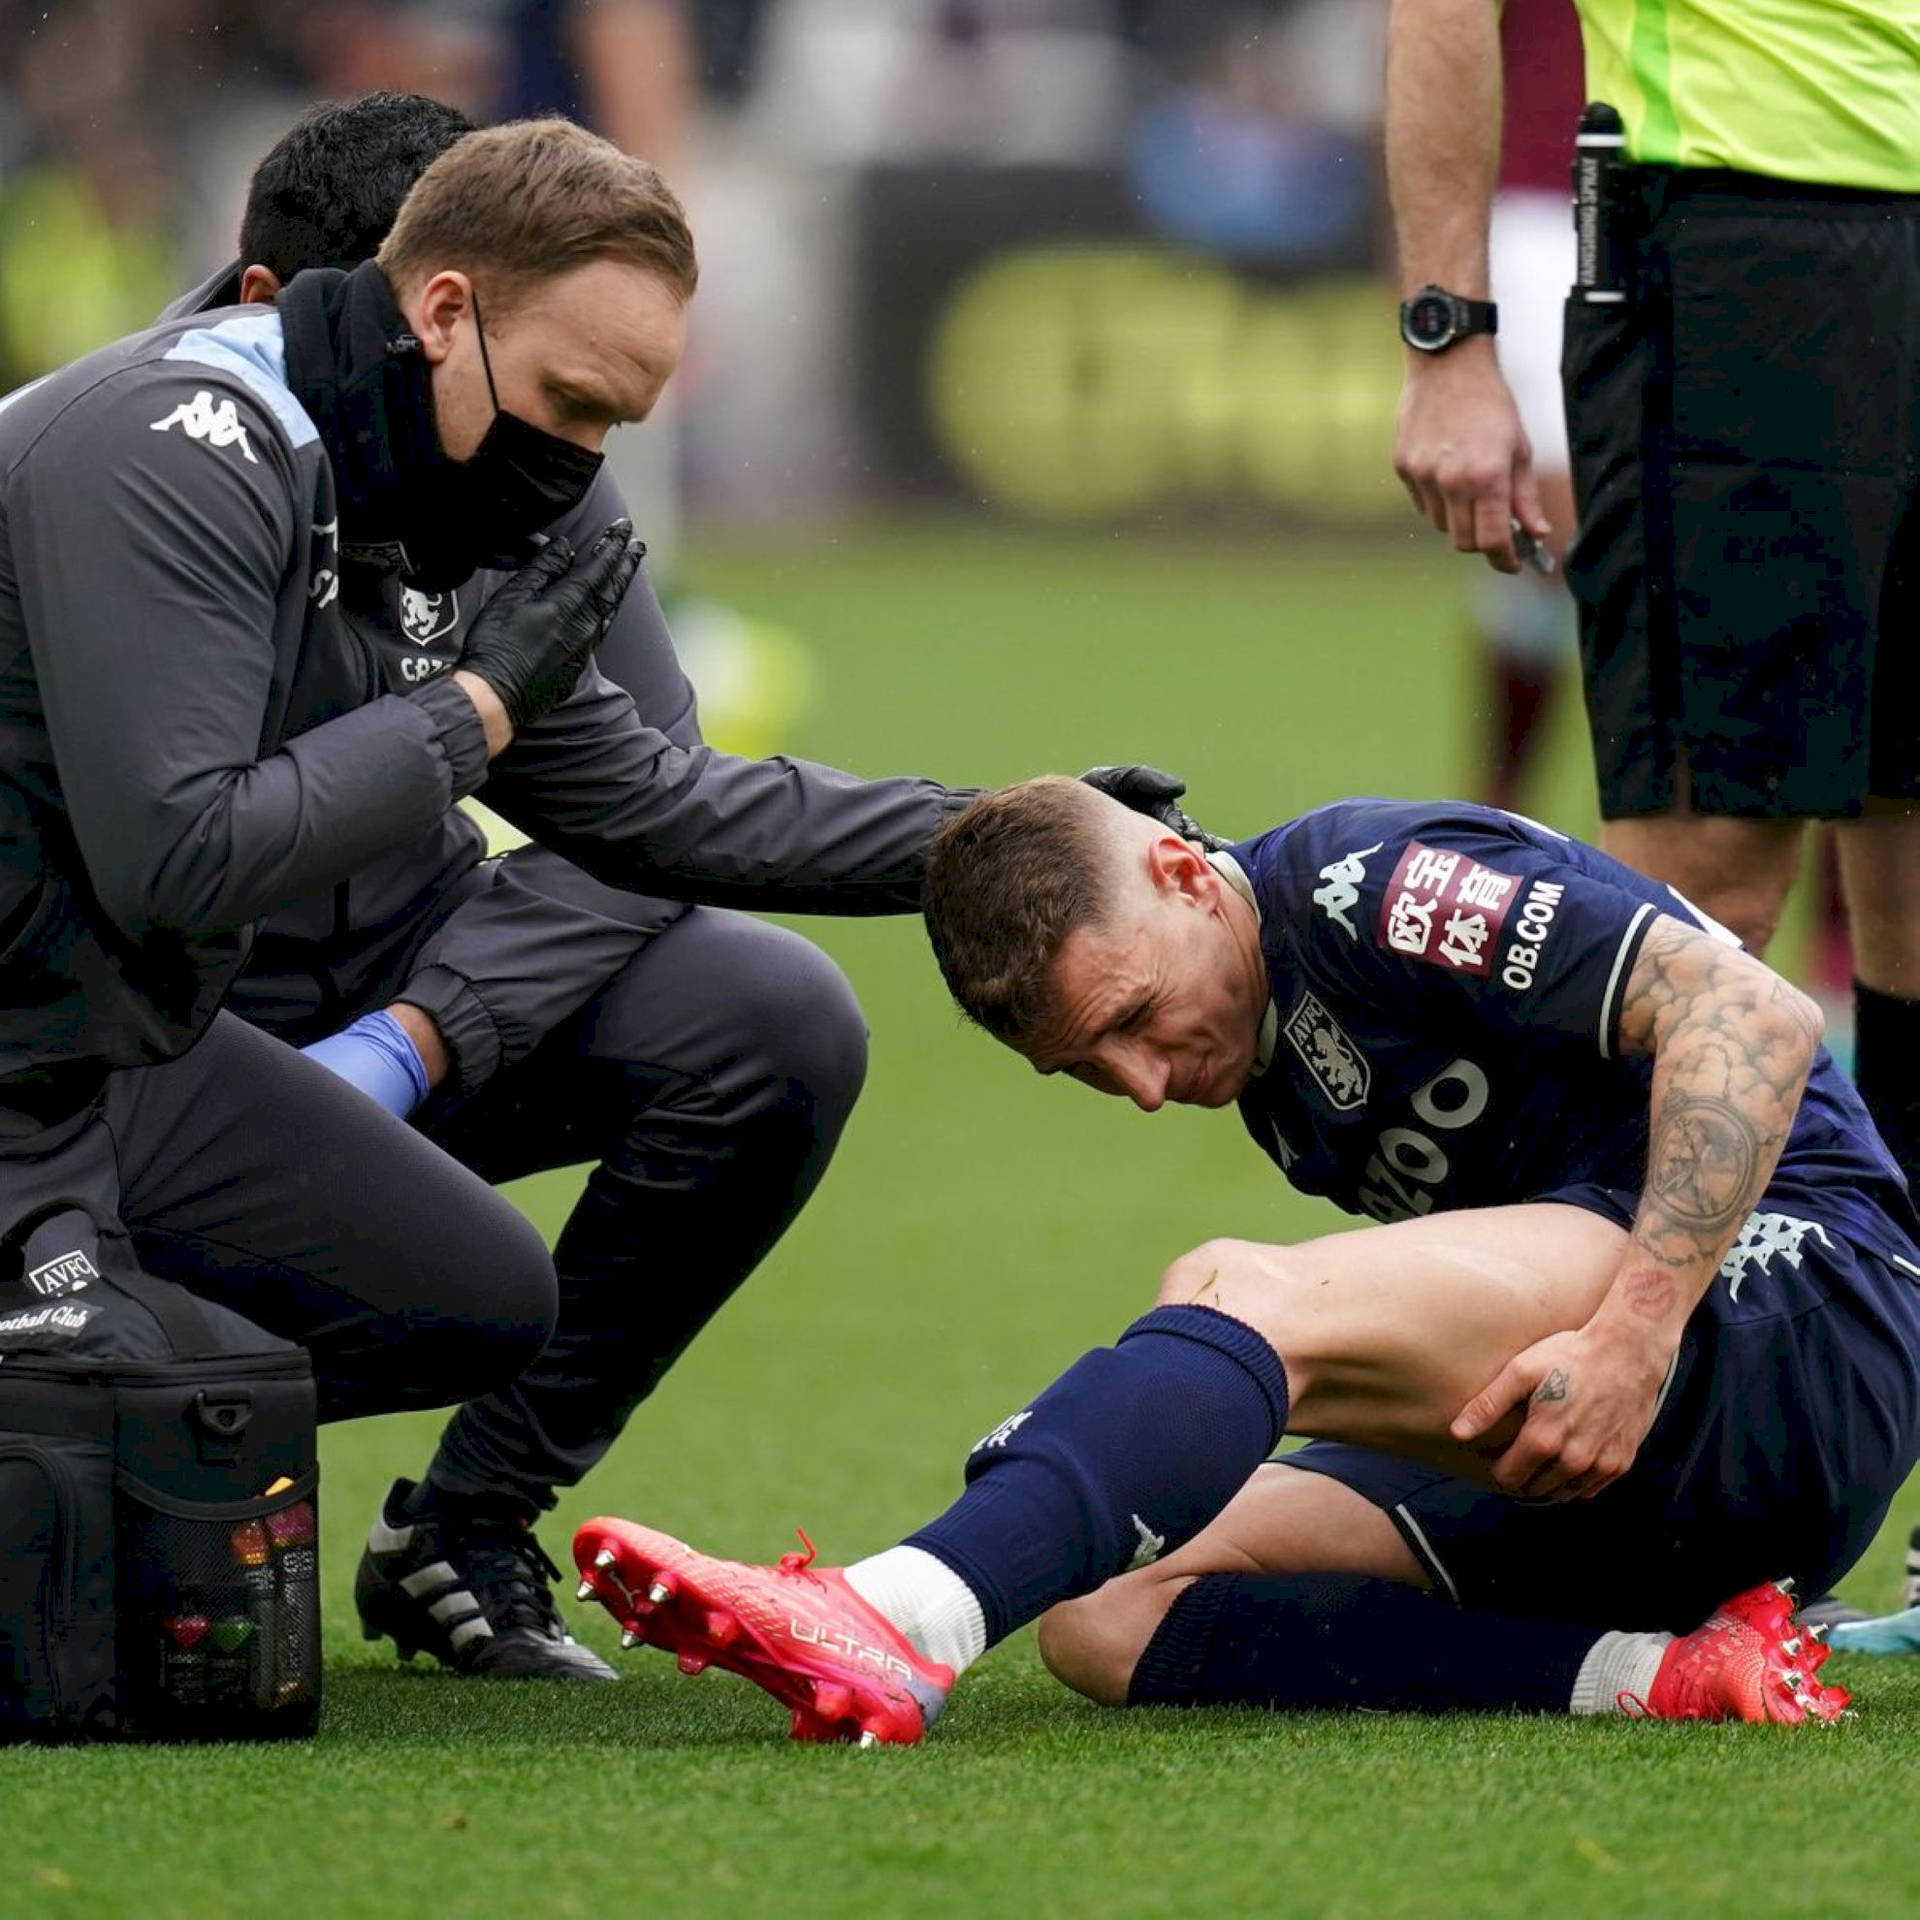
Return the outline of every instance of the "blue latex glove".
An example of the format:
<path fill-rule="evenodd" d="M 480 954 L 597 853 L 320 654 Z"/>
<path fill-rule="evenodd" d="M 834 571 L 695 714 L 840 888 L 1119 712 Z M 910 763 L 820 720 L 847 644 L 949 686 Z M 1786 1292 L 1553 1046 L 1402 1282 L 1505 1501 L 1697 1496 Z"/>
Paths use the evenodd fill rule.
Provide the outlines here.
<path fill-rule="evenodd" d="M 383 1010 L 362 1016 L 344 1029 L 301 1050 L 306 1054 L 399 1118 L 405 1119 L 431 1090 L 425 1068 L 409 1036 L 392 1015 Z"/>
<path fill-rule="evenodd" d="M 1887 1616 L 1855 1622 L 1836 1624 L 1829 1633 L 1829 1644 L 1837 1650 L 1853 1653 L 1886 1654 L 1920 1654 L 1920 1605 Z"/>

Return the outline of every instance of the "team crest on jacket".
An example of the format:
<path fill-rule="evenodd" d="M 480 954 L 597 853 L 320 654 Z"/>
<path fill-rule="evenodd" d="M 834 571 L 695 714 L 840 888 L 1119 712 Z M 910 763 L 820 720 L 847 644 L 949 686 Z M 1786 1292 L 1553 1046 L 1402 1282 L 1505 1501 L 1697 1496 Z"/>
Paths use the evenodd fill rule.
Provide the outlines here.
<path fill-rule="evenodd" d="M 412 588 L 402 588 L 400 594 L 400 625 L 403 636 L 418 645 L 425 646 L 449 632 L 458 622 L 457 592 L 450 590 L 439 593 L 425 593 Z"/>
<path fill-rule="evenodd" d="M 1312 992 L 1304 992 L 1285 1022 L 1285 1036 L 1332 1106 L 1338 1111 L 1351 1111 L 1364 1105 L 1370 1088 L 1370 1064 Z"/>

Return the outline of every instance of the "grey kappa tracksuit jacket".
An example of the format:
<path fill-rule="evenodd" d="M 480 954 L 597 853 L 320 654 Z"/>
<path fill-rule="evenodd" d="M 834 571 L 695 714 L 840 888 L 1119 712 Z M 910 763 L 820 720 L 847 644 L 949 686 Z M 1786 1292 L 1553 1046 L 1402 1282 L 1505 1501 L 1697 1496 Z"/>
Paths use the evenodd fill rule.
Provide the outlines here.
<path fill-rule="evenodd" d="M 521 1057 L 599 990 L 686 906 L 604 885 L 568 860 L 537 844 L 488 860 L 480 831 L 463 810 L 443 814 L 433 831 L 391 851 L 327 893 L 294 903 L 263 922 L 226 1005 L 244 1017 L 299 1045 L 336 1029 L 361 1012 L 402 997 L 432 1015 L 450 1053 L 454 1085 L 469 1091 Z M 630 694 L 644 722 L 684 749 L 702 745 L 694 693 L 681 669 L 644 565 L 597 653 L 605 677 Z M 449 594 L 410 596 L 389 582 L 376 606 L 345 609 L 348 625 L 385 650 L 397 631 L 416 670 L 441 669 L 500 576 L 485 574 Z M 605 473 L 560 528 L 578 546 L 626 511 L 617 489 Z M 882 782 L 903 837 L 897 854 L 905 858 L 926 820 L 920 794 L 909 785 Z"/>
<path fill-rule="evenodd" d="M 678 898 L 773 909 L 888 912 L 913 908 L 925 840 L 964 796 L 920 779 L 865 781 L 793 760 L 742 761 L 643 727 L 629 697 L 595 672 L 488 768 L 478 716 L 446 675 L 495 576 L 430 602 L 387 581 L 378 604 L 346 617 L 331 470 L 315 429 L 286 383 L 278 315 L 243 309 L 179 318 L 105 348 L 0 402 L 0 1076 L 75 1060 L 127 1067 L 173 1056 L 203 1029 L 236 980 L 259 922 L 349 973 L 419 935 L 424 917 L 479 860 L 478 834 L 453 804 L 484 786 L 488 805 L 605 882 Z"/>
<path fill-rule="evenodd" d="M 433 833 L 392 851 L 326 895 L 297 903 L 264 921 L 226 1005 L 297 1045 L 333 1031 L 360 1012 L 402 996 L 431 1015 L 448 1047 L 454 1085 L 469 1091 L 524 1055 L 600 989 L 685 906 L 603 885 L 559 855 L 537 845 L 486 861 L 480 835 L 463 812 L 449 811 Z M 695 695 L 681 667 L 644 566 L 596 653 L 604 675 L 630 694 L 643 721 L 683 749 L 702 745 Z M 502 576 L 483 575 L 449 595 L 409 595 L 389 582 L 374 605 L 345 604 L 345 617 L 377 646 L 403 639 L 402 658 L 439 667 Z M 833 832 L 837 808 L 882 800 L 876 828 L 895 818 L 909 847 L 924 825 L 919 792 L 885 782 L 861 800 L 838 799 L 821 820 Z M 578 546 L 627 509 L 604 469 L 586 498 L 559 528 Z M 241 273 L 236 261 L 181 298 L 163 318 L 209 313 L 238 304 Z"/>

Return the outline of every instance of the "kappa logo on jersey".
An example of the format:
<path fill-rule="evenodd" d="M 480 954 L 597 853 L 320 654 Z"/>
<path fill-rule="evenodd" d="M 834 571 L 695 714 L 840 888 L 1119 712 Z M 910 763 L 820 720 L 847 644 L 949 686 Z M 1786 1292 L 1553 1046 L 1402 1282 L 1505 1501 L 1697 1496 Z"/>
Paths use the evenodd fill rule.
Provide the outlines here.
<path fill-rule="evenodd" d="M 1286 1020 L 1284 1031 L 1289 1042 L 1330 1103 L 1338 1111 L 1353 1111 L 1364 1104 L 1371 1084 L 1371 1066 L 1315 995 L 1305 991 Z"/>
<path fill-rule="evenodd" d="M 216 407 L 211 393 L 204 389 L 196 392 L 190 401 L 183 402 L 165 417 L 150 424 L 150 431 L 161 432 L 180 426 L 191 440 L 202 441 L 215 448 L 225 448 L 237 445 L 248 464 L 258 464 L 232 398 L 223 399 Z"/>
<path fill-rule="evenodd" d="M 1718 1271 L 1728 1282 L 1728 1299 L 1737 1301 L 1742 1284 L 1757 1270 L 1764 1271 L 1776 1255 L 1782 1256 L 1790 1267 L 1797 1268 L 1803 1263 L 1802 1242 L 1810 1232 L 1829 1248 L 1833 1242 L 1820 1224 L 1777 1213 L 1754 1212 L 1745 1219 L 1740 1234 Z"/>
<path fill-rule="evenodd" d="M 458 622 L 457 591 L 430 594 L 403 587 L 400 598 L 400 625 L 403 636 L 417 645 L 425 646 L 450 631 Z"/>
<path fill-rule="evenodd" d="M 28 1271 L 25 1275 L 26 1283 L 43 1298 L 59 1298 L 85 1289 L 89 1281 L 100 1277 L 83 1250 L 75 1249 Z"/>
<path fill-rule="evenodd" d="M 1358 940 L 1357 930 L 1349 915 L 1359 898 L 1358 889 L 1365 876 L 1364 860 L 1380 851 L 1382 843 L 1376 843 L 1371 847 L 1353 852 L 1319 870 L 1319 877 L 1326 884 L 1312 892 L 1312 901 L 1325 911 L 1329 919 L 1342 928 L 1350 940 Z"/>
<path fill-rule="evenodd" d="M 1493 970 L 1493 951 L 1521 879 L 1479 864 L 1463 854 L 1413 841 L 1407 845 L 1382 898 L 1380 935 L 1390 950 L 1456 972 L 1485 979 Z"/>
<path fill-rule="evenodd" d="M 1300 1151 L 1285 1136 L 1271 1114 L 1261 1111 L 1248 1113 L 1247 1120 L 1251 1131 L 1256 1121 L 1265 1128 L 1267 1137 L 1263 1144 L 1264 1148 L 1274 1159 L 1283 1173 L 1289 1172 L 1301 1157 Z"/>

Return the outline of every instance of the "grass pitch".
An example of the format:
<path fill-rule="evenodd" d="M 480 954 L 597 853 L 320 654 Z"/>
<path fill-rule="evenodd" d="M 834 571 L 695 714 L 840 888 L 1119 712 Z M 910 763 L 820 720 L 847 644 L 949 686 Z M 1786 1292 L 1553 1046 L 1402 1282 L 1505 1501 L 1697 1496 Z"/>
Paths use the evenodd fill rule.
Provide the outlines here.
<path fill-rule="evenodd" d="M 1897 1913 L 1920 1906 L 1913 1772 L 1920 1662 L 1834 1663 L 1863 1698 L 1861 1718 L 1829 1733 L 1489 1719 L 1098 1712 L 1049 1682 L 1022 1634 L 970 1675 L 932 1742 L 913 1753 L 793 1749 L 773 1704 L 727 1675 L 687 1682 L 658 1654 L 623 1655 L 619 1689 L 504 1688 L 397 1669 L 358 1640 L 348 1596 L 360 1535 L 390 1476 L 420 1470 L 437 1423 L 414 1418 L 330 1433 L 323 1486 L 329 1698 L 323 1737 L 299 1749 L 0 1751 L 0 1916 L 300 1916 L 915 1913 Z M 1290 1191 L 1227 1115 L 1134 1112 L 1032 1074 L 956 1021 L 910 923 L 814 924 L 860 989 L 875 1034 L 869 1090 L 815 1207 L 638 1418 L 624 1445 L 544 1532 L 561 1560 L 572 1524 L 596 1511 L 628 1512 L 744 1558 L 776 1555 L 803 1522 L 832 1561 L 884 1546 L 951 1498 L 964 1448 L 1089 1345 L 1108 1339 L 1145 1304 L 1164 1261 L 1209 1234 L 1294 1238 L 1340 1219 Z M 1203 542 L 1191 535 L 1032 537 L 962 525 L 897 528 L 784 551 L 709 551 L 699 585 L 809 638 L 820 694 L 794 745 L 865 772 L 920 770 L 969 781 L 1147 757 L 1185 773 L 1201 819 L 1247 832 L 1336 794 L 1456 792 L 1466 785 L 1471 696 L 1457 614 L 1465 570 L 1420 528 L 1389 544 Z M 1577 723 L 1565 714 L 1533 811 L 1579 832 L 1592 822 Z M 1848 1589 L 1865 1603 L 1888 1604 L 1918 1487 Z M 558 1224 L 574 1182 L 556 1175 L 519 1190 L 542 1225 Z M 571 1609 L 582 1636 L 611 1655 L 613 1628 L 600 1612 Z"/>

